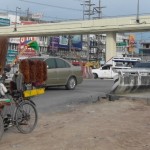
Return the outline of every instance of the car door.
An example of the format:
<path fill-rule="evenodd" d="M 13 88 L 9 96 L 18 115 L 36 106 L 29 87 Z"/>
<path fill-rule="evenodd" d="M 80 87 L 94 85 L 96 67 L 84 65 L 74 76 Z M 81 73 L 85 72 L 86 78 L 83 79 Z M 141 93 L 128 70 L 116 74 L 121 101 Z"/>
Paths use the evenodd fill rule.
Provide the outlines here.
<path fill-rule="evenodd" d="M 111 68 L 110 67 L 112 66 L 103 66 L 101 72 L 101 77 L 104 78 L 111 78 Z"/>
<path fill-rule="evenodd" d="M 46 85 L 50 86 L 55 85 L 59 84 L 58 83 L 57 71 L 55 58 L 49 58 L 44 61 L 47 63 L 47 78 Z"/>
<path fill-rule="evenodd" d="M 59 84 L 61 85 L 65 85 L 67 81 L 71 74 L 71 67 L 69 63 L 68 63 L 64 60 L 60 58 L 55 58 L 56 62 L 57 70 L 56 68 L 57 72 L 57 75 Z"/>

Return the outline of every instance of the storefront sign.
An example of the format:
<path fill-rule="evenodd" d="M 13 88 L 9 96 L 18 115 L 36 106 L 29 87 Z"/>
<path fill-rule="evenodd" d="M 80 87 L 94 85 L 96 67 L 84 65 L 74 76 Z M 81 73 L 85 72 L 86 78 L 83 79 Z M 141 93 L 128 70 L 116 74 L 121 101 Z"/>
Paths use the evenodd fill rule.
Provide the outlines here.
<path fill-rule="evenodd" d="M 0 26 L 10 26 L 10 19 L 2 18 L 0 18 Z"/>

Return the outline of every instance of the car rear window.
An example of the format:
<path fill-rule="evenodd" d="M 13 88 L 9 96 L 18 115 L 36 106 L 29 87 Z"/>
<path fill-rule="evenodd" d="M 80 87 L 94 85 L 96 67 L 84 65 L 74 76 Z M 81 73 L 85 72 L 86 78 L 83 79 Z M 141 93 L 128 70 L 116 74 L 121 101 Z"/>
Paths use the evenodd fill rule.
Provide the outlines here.
<path fill-rule="evenodd" d="M 57 68 L 69 68 L 70 66 L 68 63 L 61 59 L 56 59 Z"/>

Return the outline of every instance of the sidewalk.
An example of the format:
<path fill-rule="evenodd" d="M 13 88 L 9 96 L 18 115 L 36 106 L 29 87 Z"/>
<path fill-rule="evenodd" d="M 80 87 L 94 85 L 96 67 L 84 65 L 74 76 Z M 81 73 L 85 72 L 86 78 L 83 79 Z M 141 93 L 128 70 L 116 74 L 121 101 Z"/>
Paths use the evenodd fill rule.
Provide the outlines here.
<path fill-rule="evenodd" d="M 32 133 L 25 135 L 17 132 L 15 129 L 9 130 L 5 133 L 2 140 L 0 144 L 0 149 L 15 150 L 25 150 L 29 149 L 34 150 L 150 150 L 150 145 L 149 141 L 150 137 L 150 106 L 146 102 L 146 101 L 141 99 L 137 100 L 132 100 L 122 99 L 114 101 L 109 101 L 106 99 L 102 99 L 94 103 L 80 105 L 78 106 L 72 106 L 71 109 L 61 112 L 49 115 L 39 114 L 39 119 L 38 124 L 36 128 Z"/>

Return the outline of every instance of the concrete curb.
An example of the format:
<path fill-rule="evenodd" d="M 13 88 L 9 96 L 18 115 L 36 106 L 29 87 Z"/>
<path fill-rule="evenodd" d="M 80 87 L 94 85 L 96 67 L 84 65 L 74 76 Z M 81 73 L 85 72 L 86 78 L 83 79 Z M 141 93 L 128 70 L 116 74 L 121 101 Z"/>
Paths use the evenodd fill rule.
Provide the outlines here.
<path fill-rule="evenodd" d="M 147 105 L 150 105 L 150 93 L 134 93 L 130 94 L 132 93 L 128 94 L 121 94 L 123 95 L 111 94 L 110 93 L 106 94 L 106 95 L 109 101 L 113 101 L 122 99 L 123 97 L 123 99 L 136 100 L 142 100 L 146 101 Z"/>

